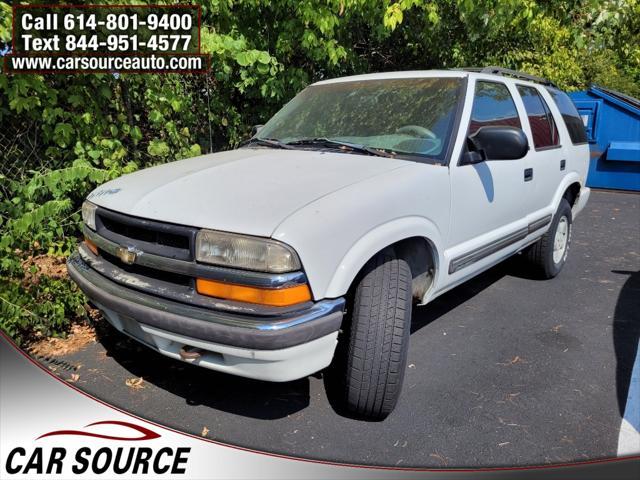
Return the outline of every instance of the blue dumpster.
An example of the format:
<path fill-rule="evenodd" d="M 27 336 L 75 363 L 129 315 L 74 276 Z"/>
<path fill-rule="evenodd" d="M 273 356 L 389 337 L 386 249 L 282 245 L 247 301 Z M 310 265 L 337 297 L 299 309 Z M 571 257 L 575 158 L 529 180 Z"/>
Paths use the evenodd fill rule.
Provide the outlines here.
<path fill-rule="evenodd" d="M 583 120 L 590 145 L 591 157 L 587 185 L 592 187 L 625 190 L 640 191 L 640 100 L 628 96 L 602 87 L 592 86 L 587 91 L 575 92 L 570 94 Z"/>

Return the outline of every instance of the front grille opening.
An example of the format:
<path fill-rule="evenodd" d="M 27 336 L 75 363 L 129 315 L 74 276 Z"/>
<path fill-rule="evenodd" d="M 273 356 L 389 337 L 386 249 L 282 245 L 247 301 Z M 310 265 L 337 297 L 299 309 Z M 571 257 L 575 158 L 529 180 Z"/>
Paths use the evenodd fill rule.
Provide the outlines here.
<path fill-rule="evenodd" d="M 104 227 L 108 230 L 114 233 L 133 239 L 150 243 L 158 244 L 164 246 L 187 250 L 190 249 L 189 238 L 186 236 L 168 232 L 163 232 L 126 224 L 105 216 L 101 214 L 100 218 Z"/>
<path fill-rule="evenodd" d="M 104 260 L 129 273 L 178 285 L 189 287 L 193 287 L 193 282 L 192 277 L 175 273 L 155 269 L 139 265 L 129 265 L 125 264 L 117 257 L 108 253 L 103 250 L 99 251 Z"/>

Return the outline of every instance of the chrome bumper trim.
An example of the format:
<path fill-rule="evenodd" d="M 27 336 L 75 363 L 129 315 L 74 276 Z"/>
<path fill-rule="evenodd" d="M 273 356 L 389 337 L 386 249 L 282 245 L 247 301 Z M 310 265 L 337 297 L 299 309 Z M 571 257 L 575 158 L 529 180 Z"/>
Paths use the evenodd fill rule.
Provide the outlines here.
<path fill-rule="evenodd" d="M 235 327 L 275 331 L 285 329 L 315 320 L 321 317 L 337 312 L 341 315 L 345 302 L 343 298 L 322 300 L 313 304 L 308 309 L 287 314 L 275 315 L 271 317 L 232 314 L 184 304 L 140 292 L 120 285 L 96 272 L 83 260 L 78 253 L 74 253 L 67 262 L 68 269 L 72 278 L 82 289 L 89 284 L 93 286 L 93 291 L 99 290 L 105 294 L 114 297 L 143 306 L 198 320 Z M 88 293 L 88 297 L 92 298 L 92 294 Z"/>

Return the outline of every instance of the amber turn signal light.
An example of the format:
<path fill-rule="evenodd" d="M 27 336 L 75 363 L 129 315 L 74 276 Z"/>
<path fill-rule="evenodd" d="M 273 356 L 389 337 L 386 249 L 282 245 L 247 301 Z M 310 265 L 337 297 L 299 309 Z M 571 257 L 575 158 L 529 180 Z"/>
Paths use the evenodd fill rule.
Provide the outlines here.
<path fill-rule="evenodd" d="M 201 294 L 218 298 L 236 301 L 273 306 L 289 306 L 305 302 L 311 300 L 311 293 L 307 284 L 299 285 L 292 287 L 277 289 L 266 289 L 219 282 L 208 279 L 196 278 L 196 290 Z"/>
<path fill-rule="evenodd" d="M 98 248 L 96 244 L 94 243 L 89 239 L 85 237 L 84 241 L 89 250 L 96 255 L 98 255 Z"/>

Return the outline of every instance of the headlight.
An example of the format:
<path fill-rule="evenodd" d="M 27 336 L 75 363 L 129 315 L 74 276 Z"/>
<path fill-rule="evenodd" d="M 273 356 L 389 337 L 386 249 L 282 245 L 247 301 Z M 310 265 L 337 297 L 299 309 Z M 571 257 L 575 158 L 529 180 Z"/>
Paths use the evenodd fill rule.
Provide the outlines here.
<path fill-rule="evenodd" d="M 87 226 L 93 230 L 97 229 L 96 228 L 95 219 L 95 212 L 98 206 L 88 201 L 84 201 L 82 205 L 82 217 L 83 221 Z"/>
<path fill-rule="evenodd" d="M 196 238 L 196 259 L 201 262 L 223 266 L 258 271 L 280 273 L 298 270 L 301 268 L 300 260 L 294 250 L 290 247 L 274 240 L 207 230 L 200 230 Z"/>

